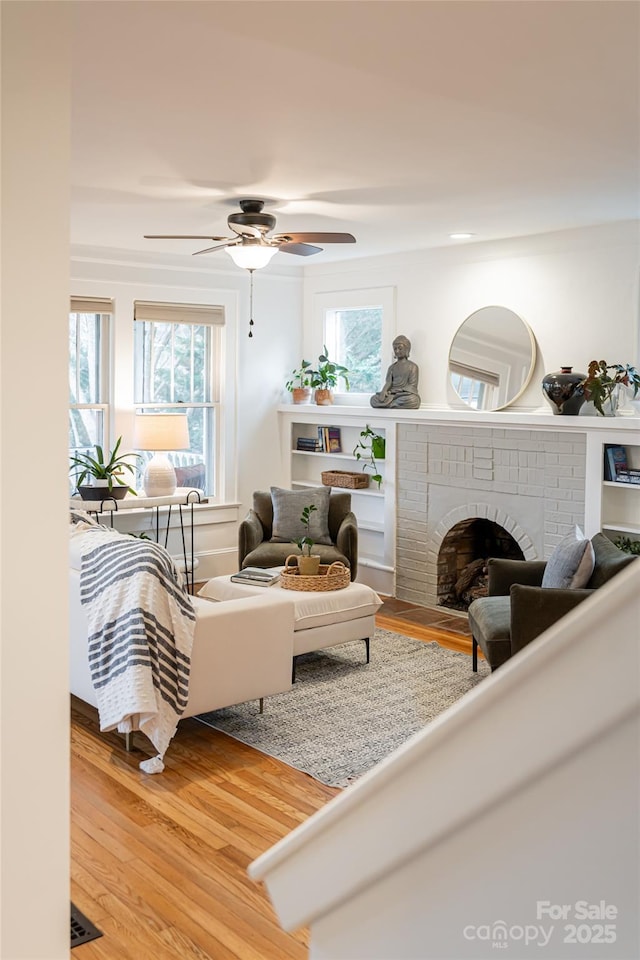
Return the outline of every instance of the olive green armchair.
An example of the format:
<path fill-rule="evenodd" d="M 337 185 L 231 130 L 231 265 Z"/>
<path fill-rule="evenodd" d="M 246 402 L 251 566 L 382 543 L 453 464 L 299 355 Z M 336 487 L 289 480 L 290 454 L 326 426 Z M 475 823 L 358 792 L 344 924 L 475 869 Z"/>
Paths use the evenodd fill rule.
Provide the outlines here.
<path fill-rule="evenodd" d="M 488 559 L 488 596 L 474 600 L 469 607 L 468 614 L 473 643 L 472 656 L 472 669 L 476 672 L 479 646 L 492 671 L 499 667 L 634 560 L 633 556 L 620 550 L 603 534 L 598 533 L 591 540 L 594 549 L 595 565 L 586 587 L 574 589 L 541 587 L 546 561 L 522 561 L 494 558 Z"/>
<path fill-rule="evenodd" d="M 249 566 L 268 567 L 284 565 L 288 555 L 301 553 L 293 542 L 271 542 L 274 512 L 271 493 L 267 491 L 258 491 L 253 494 L 252 507 L 239 527 L 238 551 L 239 569 Z M 358 556 L 358 529 L 356 517 L 351 510 L 351 494 L 343 492 L 333 493 L 329 495 L 328 526 L 331 544 L 314 544 L 313 553 L 320 555 L 320 562 L 325 565 L 339 560 L 349 567 L 351 582 L 356 579 Z"/>

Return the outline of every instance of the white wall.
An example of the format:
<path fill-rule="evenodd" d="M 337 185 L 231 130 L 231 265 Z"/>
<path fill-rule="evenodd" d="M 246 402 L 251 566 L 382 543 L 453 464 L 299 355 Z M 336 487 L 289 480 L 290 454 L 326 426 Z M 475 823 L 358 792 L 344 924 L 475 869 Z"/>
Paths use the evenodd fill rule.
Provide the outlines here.
<path fill-rule="evenodd" d="M 198 579 L 233 572 L 237 565 L 237 519 L 245 515 L 254 489 L 283 482 L 275 406 L 282 400 L 282 388 L 290 370 L 297 364 L 301 348 L 302 279 L 300 269 L 274 266 L 254 274 L 253 337 L 249 339 L 249 273 L 227 264 L 228 258 L 222 253 L 194 264 L 190 257 L 169 257 L 156 253 L 129 255 L 120 251 L 73 247 L 72 252 L 70 294 L 106 297 L 114 299 L 114 316 L 111 334 L 112 344 L 114 417 L 111 426 L 111 440 L 122 434 L 124 450 L 133 448 L 133 302 L 137 299 L 180 302 L 220 304 L 225 307 L 224 353 L 225 357 L 224 382 L 225 416 L 222 425 L 226 452 L 227 467 L 222 500 L 238 506 L 233 511 L 199 509 L 196 552 L 200 560 Z"/>
<path fill-rule="evenodd" d="M 1 752 L 1 859 L 2 867 L 0 955 L 8 960 L 60 960 L 69 956 L 69 703 L 66 568 L 60 560 L 67 552 L 66 467 L 68 380 L 68 195 L 70 91 L 69 4 L 20 2 L 2 4 L 2 147 L 0 424 L 1 436 L 0 482 Z M 42 575 L 36 579 L 30 574 L 37 551 Z M 42 509 L 45 487 L 48 510 Z"/>
<path fill-rule="evenodd" d="M 312 327 L 315 295 L 333 291 L 392 285 L 396 288 L 396 334 L 403 333 L 412 341 L 411 357 L 420 367 L 419 391 L 424 405 L 437 407 L 455 401 L 447 377 L 448 352 L 456 331 L 465 318 L 483 306 L 500 305 L 511 309 L 530 325 L 538 345 L 538 360 L 529 386 L 514 409 L 548 408 L 542 397 L 540 383 L 544 374 L 568 365 L 586 373 L 588 362 L 593 358 L 637 365 L 640 360 L 638 325 L 638 268 L 640 257 L 640 238 L 637 220 L 622 223 L 495 242 L 461 244 L 444 249 L 420 251 L 335 264 L 305 266 L 304 351 L 306 356 L 316 341 Z M 386 346 L 389 363 L 393 359 L 390 341 Z"/>
<path fill-rule="evenodd" d="M 638 363 L 638 268 L 640 245 L 636 221 L 499 242 L 464 244 L 441 249 L 299 268 L 272 264 L 254 274 L 254 337 L 248 339 L 249 275 L 229 265 L 221 252 L 195 264 L 192 258 L 162 255 L 155 247 L 142 254 L 126 254 L 121 251 L 73 248 L 70 293 L 112 297 L 116 300 L 115 419 L 113 437 L 123 434 L 126 446 L 131 432 L 132 301 L 139 298 L 224 303 L 227 310 L 226 436 L 238 439 L 237 463 L 227 478 L 226 501 L 239 504 L 234 514 L 208 514 L 205 529 L 198 528 L 199 578 L 233 571 L 236 564 L 236 521 L 247 511 L 253 490 L 283 483 L 286 472 L 279 447 L 275 406 L 287 398 L 283 383 L 303 356 L 314 361 L 323 335 L 318 329 L 317 298 L 331 291 L 387 287 L 395 291 L 395 328 L 388 333 L 388 362 L 392 360 L 391 341 L 398 332 L 410 336 L 413 358 L 421 369 L 419 390 L 424 406 L 438 408 L 457 404 L 447 378 L 448 351 L 456 331 L 465 318 L 484 305 L 497 304 L 513 310 L 529 324 L 537 341 L 538 358 L 530 385 L 512 409 L 549 411 L 539 387 L 544 374 L 567 364 L 585 372 L 589 359 L 605 357 L 611 362 Z"/>

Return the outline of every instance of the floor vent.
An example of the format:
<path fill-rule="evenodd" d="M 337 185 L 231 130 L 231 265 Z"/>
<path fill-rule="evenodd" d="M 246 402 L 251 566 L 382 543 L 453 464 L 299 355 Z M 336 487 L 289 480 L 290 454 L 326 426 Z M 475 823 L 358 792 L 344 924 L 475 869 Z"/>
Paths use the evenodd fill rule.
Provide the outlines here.
<path fill-rule="evenodd" d="M 100 931 L 71 903 L 70 947 L 72 948 L 103 936 L 102 932 Z"/>

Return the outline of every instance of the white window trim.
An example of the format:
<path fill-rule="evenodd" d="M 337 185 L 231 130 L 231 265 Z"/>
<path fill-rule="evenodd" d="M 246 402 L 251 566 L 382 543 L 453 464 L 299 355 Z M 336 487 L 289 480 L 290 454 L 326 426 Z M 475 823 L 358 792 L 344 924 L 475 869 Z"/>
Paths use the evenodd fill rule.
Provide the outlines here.
<path fill-rule="evenodd" d="M 103 420 L 103 427 L 102 446 L 111 449 L 111 401 L 112 393 L 111 386 L 112 382 L 110 338 L 113 313 L 113 300 L 105 298 L 80 298 L 71 296 L 69 315 L 86 313 L 99 315 L 100 319 L 99 330 L 100 342 L 99 346 L 100 384 L 100 395 L 96 403 L 69 403 L 69 410 L 76 409 L 88 409 L 102 412 Z"/>
<path fill-rule="evenodd" d="M 213 301 L 223 308 L 226 324 L 219 327 L 221 360 L 220 395 L 224 410 L 220 431 L 220 443 L 223 454 L 224 469 L 219 496 L 207 509 L 226 517 L 225 504 L 237 509 L 238 497 L 237 430 L 237 406 L 236 387 L 238 376 L 238 349 L 236 332 L 240 321 L 241 296 L 239 291 L 223 287 L 203 290 L 181 286 L 179 295 L 171 283 L 146 283 L 118 278 L 107 281 L 75 277 L 73 293 L 80 297 L 103 297 L 108 290 L 113 306 L 108 349 L 111 360 L 109 385 L 110 407 L 109 435 L 105 442 L 112 443 L 115 437 L 123 436 L 123 447 L 133 449 L 134 419 L 133 349 L 134 301 L 168 302 L 187 302 L 194 305 L 207 305 Z M 204 512 L 205 506 L 197 508 Z"/>
<path fill-rule="evenodd" d="M 395 335 L 396 319 L 396 288 L 392 286 L 354 288 L 314 294 L 312 335 L 309 345 L 305 345 L 304 357 L 311 359 L 312 365 L 316 365 L 325 343 L 325 322 L 327 313 L 342 310 L 382 307 L 382 345 L 381 388 L 388 365 L 393 359 L 392 343 Z M 343 381 L 339 379 L 338 386 L 334 391 L 334 398 L 339 403 L 353 405 L 369 405 L 370 394 L 345 391 Z M 384 358 L 388 353 L 388 363 Z"/>
<path fill-rule="evenodd" d="M 214 443 L 211 458 L 210 473 L 213 483 L 213 491 L 204 490 L 214 503 L 221 503 L 225 495 L 225 477 L 222 469 L 224 444 L 223 428 L 224 414 L 223 395 L 224 367 L 223 334 L 225 327 L 225 310 L 223 306 L 206 304 L 134 300 L 134 322 L 149 322 L 208 326 L 210 330 L 211 352 L 208 359 L 211 388 L 211 401 L 190 401 L 180 404 L 175 402 L 139 401 L 135 400 L 135 371 L 133 376 L 134 408 L 136 413 L 142 413 L 148 409 L 167 410 L 204 408 L 212 411 Z M 136 359 L 134 339 L 133 359 L 135 368 Z"/>

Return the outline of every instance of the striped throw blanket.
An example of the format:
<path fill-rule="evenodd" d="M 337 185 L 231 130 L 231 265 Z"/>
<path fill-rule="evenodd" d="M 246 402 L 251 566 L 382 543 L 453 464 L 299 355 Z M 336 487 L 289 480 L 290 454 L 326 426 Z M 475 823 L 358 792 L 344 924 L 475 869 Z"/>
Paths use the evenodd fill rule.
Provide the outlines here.
<path fill-rule="evenodd" d="M 187 704 L 191 653 L 195 626 L 195 613 L 182 576 L 165 548 L 151 541 L 135 538 L 97 524 L 76 523 L 71 529 L 81 538 L 81 601 L 86 610 L 89 626 L 88 652 L 91 675 L 97 698 L 101 731 L 117 729 L 121 732 L 143 730 L 158 752 L 158 757 L 140 764 L 145 772 L 160 772 L 164 767 L 162 759 Z"/>

